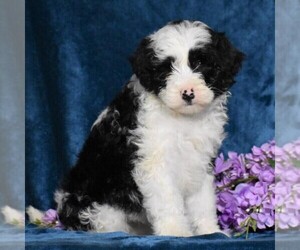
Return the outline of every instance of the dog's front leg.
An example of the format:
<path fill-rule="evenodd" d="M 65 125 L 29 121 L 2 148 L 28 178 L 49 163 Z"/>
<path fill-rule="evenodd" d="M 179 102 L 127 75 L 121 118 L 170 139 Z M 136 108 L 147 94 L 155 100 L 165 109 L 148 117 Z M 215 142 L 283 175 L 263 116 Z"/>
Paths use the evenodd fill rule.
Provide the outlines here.
<path fill-rule="evenodd" d="M 192 225 L 194 229 L 196 235 L 210 234 L 217 232 L 221 232 L 217 222 L 215 190 L 213 183 L 213 175 L 207 174 L 204 178 L 201 187 L 193 194 L 188 197 L 186 202 L 188 213 L 189 218 Z"/>
<path fill-rule="evenodd" d="M 148 219 L 152 225 L 155 234 L 158 235 L 185 236 L 191 236 L 192 233 L 188 223 L 188 220 L 185 214 L 184 203 L 182 195 L 177 191 L 176 184 L 170 177 L 166 170 L 163 166 L 147 166 L 147 168 L 140 168 L 134 173 L 134 177 L 143 195 L 143 205 L 146 210 Z"/>

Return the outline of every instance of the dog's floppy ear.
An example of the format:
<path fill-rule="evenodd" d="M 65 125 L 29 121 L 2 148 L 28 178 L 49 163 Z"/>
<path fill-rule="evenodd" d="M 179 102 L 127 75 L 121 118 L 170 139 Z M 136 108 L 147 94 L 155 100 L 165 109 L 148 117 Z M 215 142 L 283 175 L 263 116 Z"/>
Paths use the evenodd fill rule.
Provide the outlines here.
<path fill-rule="evenodd" d="M 151 85 L 150 87 L 151 81 L 151 71 L 152 71 L 155 59 L 155 54 L 153 48 L 151 48 L 151 40 L 149 37 L 145 37 L 140 43 L 137 49 L 134 53 L 129 59 L 131 63 L 133 72 L 134 72 L 139 79 L 141 84 L 147 89 L 151 89 Z"/>
<path fill-rule="evenodd" d="M 234 83 L 234 77 L 238 72 L 240 68 L 245 57 L 245 54 L 240 51 L 233 46 L 226 37 L 224 33 L 214 32 L 212 36 L 212 44 L 217 53 L 217 57 L 218 57 L 221 63 L 222 67 L 226 72 L 227 78 L 228 76 L 227 83 L 230 84 L 230 85 Z"/>

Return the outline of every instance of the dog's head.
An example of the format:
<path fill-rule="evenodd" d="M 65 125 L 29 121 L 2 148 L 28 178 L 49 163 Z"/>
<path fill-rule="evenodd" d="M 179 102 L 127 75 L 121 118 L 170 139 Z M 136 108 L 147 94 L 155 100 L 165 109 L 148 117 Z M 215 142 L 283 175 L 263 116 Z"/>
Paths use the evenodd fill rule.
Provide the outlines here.
<path fill-rule="evenodd" d="M 164 104 L 174 111 L 185 114 L 191 114 L 199 112 L 207 106 L 217 97 L 228 90 L 234 82 L 234 77 L 237 73 L 244 57 L 244 54 L 232 46 L 223 33 L 215 32 L 203 23 L 196 21 L 176 21 L 168 24 L 159 30 L 143 39 L 131 59 L 132 67 L 134 72 L 139 79 L 141 84 L 146 90 L 151 92 L 158 96 Z"/>

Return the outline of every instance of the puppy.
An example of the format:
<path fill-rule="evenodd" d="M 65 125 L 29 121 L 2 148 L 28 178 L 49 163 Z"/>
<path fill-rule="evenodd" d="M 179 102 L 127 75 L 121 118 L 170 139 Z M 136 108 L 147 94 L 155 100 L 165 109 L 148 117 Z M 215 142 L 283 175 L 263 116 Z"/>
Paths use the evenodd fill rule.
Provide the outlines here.
<path fill-rule="evenodd" d="M 121 92 L 99 116 L 93 125 L 77 161 L 56 192 L 55 197 L 60 220 L 67 229 L 82 230 L 90 230 L 99 232 L 122 231 L 138 234 L 153 233 L 157 235 L 189 236 L 213 233 L 220 231 L 217 221 L 216 213 L 215 194 L 212 171 L 212 161 L 216 155 L 224 137 L 223 127 L 227 120 L 226 109 L 227 92 L 233 83 L 244 56 L 239 50 L 235 49 L 223 34 L 215 32 L 201 21 L 175 21 L 143 39 L 131 59 L 132 68 L 134 73 Z"/>

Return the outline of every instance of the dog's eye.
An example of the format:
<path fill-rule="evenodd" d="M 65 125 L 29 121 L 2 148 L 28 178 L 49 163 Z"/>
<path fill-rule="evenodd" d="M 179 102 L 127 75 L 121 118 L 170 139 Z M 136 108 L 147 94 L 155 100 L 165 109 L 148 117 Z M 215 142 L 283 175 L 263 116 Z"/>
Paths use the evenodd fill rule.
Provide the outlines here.
<path fill-rule="evenodd" d="M 157 61 L 152 67 L 152 71 L 154 72 L 158 72 L 169 71 L 171 68 L 171 66 L 175 59 L 172 57 L 168 57 L 162 61 Z"/>
<path fill-rule="evenodd" d="M 198 69 L 202 64 L 201 60 L 197 59 L 199 60 L 193 60 L 189 63 L 191 68 L 194 70 Z"/>

